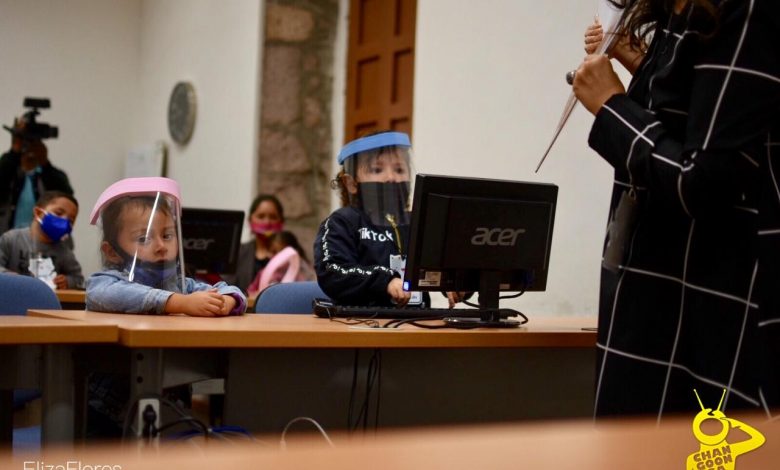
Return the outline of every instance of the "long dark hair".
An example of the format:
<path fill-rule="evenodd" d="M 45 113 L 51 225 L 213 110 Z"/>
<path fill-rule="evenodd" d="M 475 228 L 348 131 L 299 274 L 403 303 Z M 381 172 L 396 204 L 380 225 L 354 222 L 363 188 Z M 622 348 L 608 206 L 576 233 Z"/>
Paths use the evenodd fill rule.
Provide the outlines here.
<path fill-rule="evenodd" d="M 655 25 L 666 20 L 674 10 L 676 0 L 607 0 L 617 8 L 625 10 L 622 24 L 620 29 L 623 34 L 627 34 L 630 46 L 636 50 L 645 51 Z M 687 0 L 693 10 L 691 14 L 697 19 L 697 23 L 702 25 L 699 32 L 706 38 L 711 36 L 717 29 L 720 12 L 718 7 L 710 0 Z"/>

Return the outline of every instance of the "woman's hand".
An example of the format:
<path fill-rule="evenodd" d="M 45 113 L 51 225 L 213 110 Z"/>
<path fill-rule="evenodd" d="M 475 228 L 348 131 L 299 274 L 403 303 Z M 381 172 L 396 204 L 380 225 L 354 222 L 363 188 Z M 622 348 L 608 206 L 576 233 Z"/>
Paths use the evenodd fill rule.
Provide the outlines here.
<path fill-rule="evenodd" d="M 610 49 L 602 52 L 606 52 L 609 58 L 618 60 L 632 75 L 635 72 L 644 57 L 644 53 L 640 50 L 635 49 L 631 46 L 627 35 L 618 33 L 619 37 L 611 45 Z M 584 34 L 584 49 L 587 55 L 595 54 L 605 37 L 603 28 L 597 17 L 592 24 L 587 28 Z"/>
<path fill-rule="evenodd" d="M 597 18 L 593 22 L 586 30 L 584 36 L 584 46 L 585 52 L 589 55 L 595 53 L 604 38 L 603 28 Z"/>
<path fill-rule="evenodd" d="M 407 304 L 411 297 L 411 293 L 403 290 L 403 281 L 399 278 L 393 278 L 388 284 L 387 288 L 387 292 L 391 297 L 397 306 L 403 306 Z"/>
<path fill-rule="evenodd" d="M 588 55 L 577 70 L 573 83 L 573 90 L 576 96 L 586 109 L 595 115 L 609 98 L 616 94 L 625 94 L 625 88 L 617 75 L 614 71 L 607 55 Z"/>

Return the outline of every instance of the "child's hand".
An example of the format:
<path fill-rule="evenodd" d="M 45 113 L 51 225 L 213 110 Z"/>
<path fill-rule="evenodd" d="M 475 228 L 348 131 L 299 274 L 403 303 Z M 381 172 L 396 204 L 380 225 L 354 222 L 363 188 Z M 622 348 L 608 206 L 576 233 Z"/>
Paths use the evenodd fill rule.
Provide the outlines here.
<path fill-rule="evenodd" d="M 190 316 L 211 317 L 228 315 L 224 313 L 225 301 L 224 296 L 218 293 L 215 288 L 208 291 L 201 291 L 186 295 L 175 293 L 170 296 L 165 308 L 166 313 L 183 313 Z"/>
<path fill-rule="evenodd" d="M 53 281 L 57 289 L 66 289 L 68 288 L 66 275 L 62 274 L 58 274 L 58 275 L 54 277 Z"/>
<path fill-rule="evenodd" d="M 449 308 L 454 308 L 455 304 L 464 300 L 467 294 L 466 292 L 449 292 L 450 291 L 446 292 L 447 299 L 448 297 Z"/>
<path fill-rule="evenodd" d="M 411 293 L 403 290 L 403 281 L 399 278 L 393 278 L 390 282 L 387 287 L 387 292 L 391 297 L 397 306 L 403 306 L 407 304 L 410 299 Z"/>
<path fill-rule="evenodd" d="M 229 295 L 221 295 L 224 299 L 222 314 L 225 315 L 229 315 L 232 310 L 236 307 L 237 301 L 233 296 Z"/>

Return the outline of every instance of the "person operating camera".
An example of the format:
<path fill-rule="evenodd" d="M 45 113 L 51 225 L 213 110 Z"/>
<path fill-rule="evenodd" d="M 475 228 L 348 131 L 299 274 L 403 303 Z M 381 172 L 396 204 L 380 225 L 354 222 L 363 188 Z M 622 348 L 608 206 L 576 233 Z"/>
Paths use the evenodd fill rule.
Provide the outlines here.
<path fill-rule="evenodd" d="M 33 218 L 33 208 L 38 197 L 46 191 L 54 190 L 73 195 L 73 190 L 66 173 L 52 165 L 48 159 L 47 148 L 42 139 L 57 137 L 57 128 L 43 123 L 36 122 L 34 117 L 38 114 L 37 107 L 48 107 L 48 99 L 43 106 L 30 105 L 27 99 L 25 105 L 34 109 L 23 116 L 14 120 L 13 127 L 2 126 L 11 133 L 11 148 L 0 157 L 0 233 L 13 228 L 29 227 Z"/>

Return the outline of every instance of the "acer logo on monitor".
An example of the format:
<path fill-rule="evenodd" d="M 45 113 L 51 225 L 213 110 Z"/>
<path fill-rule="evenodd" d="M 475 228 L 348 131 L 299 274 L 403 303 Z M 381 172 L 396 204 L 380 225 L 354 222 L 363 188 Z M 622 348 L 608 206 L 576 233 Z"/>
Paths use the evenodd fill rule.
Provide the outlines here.
<path fill-rule="evenodd" d="M 518 236 L 526 232 L 526 230 L 522 228 L 517 229 L 511 228 L 498 228 L 476 227 L 475 234 L 471 239 L 471 244 L 475 246 L 515 246 Z"/>
<path fill-rule="evenodd" d="M 208 250 L 210 245 L 216 242 L 216 240 L 212 238 L 211 239 L 203 238 L 185 238 L 183 241 L 183 245 L 184 249 L 191 250 L 203 251 Z"/>

